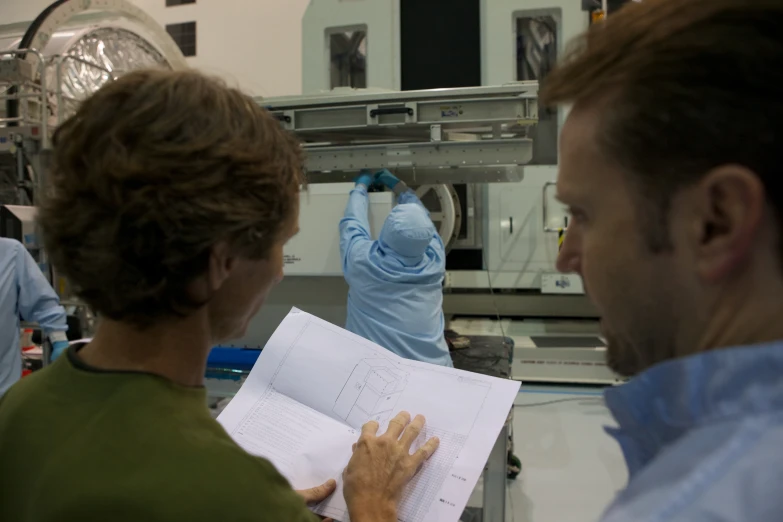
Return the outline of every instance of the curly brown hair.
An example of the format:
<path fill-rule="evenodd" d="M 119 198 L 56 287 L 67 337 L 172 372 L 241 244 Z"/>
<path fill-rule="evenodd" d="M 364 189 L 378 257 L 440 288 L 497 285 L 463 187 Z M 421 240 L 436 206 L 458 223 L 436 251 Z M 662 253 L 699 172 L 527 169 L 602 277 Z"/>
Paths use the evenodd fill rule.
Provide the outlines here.
<path fill-rule="evenodd" d="M 40 206 L 39 221 L 44 245 L 54 266 L 66 277 L 77 295 L 103 317 L 145 326 L 171 316 L 184 316 L 205 303 L 194 300 L 188 290 L 191 283 L 206 272 L 212 246 L 225 240 L 239 257 L 265 259 L 298 209 L 298 190 L 303 180 L 301 144 L 251 98 L 217 80 L 193 71 L 144 70 L 130 73 L 102 88 L 82 104 L 77 113 L 59 127 L 54 135 L 53 166 L 49 186 Z"/>

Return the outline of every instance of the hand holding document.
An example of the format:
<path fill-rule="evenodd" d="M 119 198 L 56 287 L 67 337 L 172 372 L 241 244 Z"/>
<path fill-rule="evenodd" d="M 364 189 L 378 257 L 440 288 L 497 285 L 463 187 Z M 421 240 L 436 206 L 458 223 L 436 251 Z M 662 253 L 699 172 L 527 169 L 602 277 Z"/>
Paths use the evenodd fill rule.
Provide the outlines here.
<path fill-rule="evenodd" d="M 297 490 L 311 488 L 333 479 L 338 483 L 334 494 L 313 508 L 316 513 L 346 522 L 356 486 L 373 482 L 369 441 L 395 447 L 402 465 L 422 468 L 404 489 L 397 508 L 397 518 L 405 522 L 458 521 L 512 405 L 521 384 L 517 382 L 406 360 L 364 339 L 294 308 L 270 339 L 242 388 L 218 419 L 235 441 L 249 453 L 269 459 Z M 407 482 L 415 471 L 408 468 L 393 479 Z M 412 420 L 400 411 L 426 417 Z M 433 452 L 432 438 L 437 438 L 440 446 Z"/>

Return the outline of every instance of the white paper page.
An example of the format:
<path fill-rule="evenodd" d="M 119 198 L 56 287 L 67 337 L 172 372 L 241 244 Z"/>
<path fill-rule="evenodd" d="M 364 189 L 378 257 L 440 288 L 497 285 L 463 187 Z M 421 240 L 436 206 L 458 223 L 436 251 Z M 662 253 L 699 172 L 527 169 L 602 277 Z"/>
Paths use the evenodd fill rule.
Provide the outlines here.
<path fill-rule="evenodd" d="M 443 521 L 454 522 L 458 520 L 479 477 L 520 386 L 517 382 L 403 359 L 368 341 L 295 308 L 284 320 L 270 339 L 238 395 L 218 419 L 237 441 L 237 419 L 244 417 L 263 391 L 269 389 L 328 417 L 344 429 L 358 430 L 366 422 L 373 419 L 380 423 L 382 433 L 391 417 L 400 411 L 424 415 L 428 423 L 417 445 L 434 435 L 441 439 L 440 448 L 404 492 L 398 515 L 403 522 Z M 338 427 L 322 447 L 324 454 L 319 470 L 324 473 L 334 465 L 331 477 L 337 479 L 340 489 L 315 512 L 347 522 L 348 518 L 342 493 L 340 475 L 350 456 L 350 445 L 359 434 L 347 431 L 354 439 L 346 443 L 347 453 L 335 447 L 343 442 Z M 309 487 L 326 476 L 295 475 L 280 468 L 296 488 Z M 263 425 L 274 421 L 260 417 L 261 426 L 254 429 L 255 437 L 263 437 Z M 319 441 L 312 440 L 313 454 L 318 455 Z M 289 468 L 304 469 L 308 466 L 288 463 Z M 252 453 L 267 457 L 263 452 L 248 449 Z"/>
<path fill-rule="evenodd" d="M 351 447 L 359 435 L 355 430 L 277 392 L 270 386 L 259 389 L 246 383 L 239 392 L 226 407 L 217 419 L 237 443 L 248 453 L 266 458 L 298 490 L 317 486 L 334 477 L 336 470 L 343 470 L 351 456 Z"/>

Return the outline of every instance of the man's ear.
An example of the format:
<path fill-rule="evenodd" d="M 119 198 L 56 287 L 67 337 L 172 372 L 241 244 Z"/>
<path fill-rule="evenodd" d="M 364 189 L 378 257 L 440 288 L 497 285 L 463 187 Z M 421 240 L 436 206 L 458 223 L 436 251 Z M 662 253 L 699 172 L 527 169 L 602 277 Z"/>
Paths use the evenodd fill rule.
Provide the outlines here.
<path fill-rule="evenodd" d="M 759 177 L 752 171 L 744 167 L 735 165 L 727 165 L 711 170 L 696 187 L 698 202 L 697 218 L 698 222 L 698 242 L 697 249 L 698 269 L 701 276 L 705 281 L 713 282 L 728 276 L 750 261 L 754 243 L 758 239 L 766 204 L 765 189 Z"/>
<path fill-rule="evenodd" d="M 211 250 L 209 261 L 209 285 L 211 293 L 218 290 L 230 275 L 235 263 L 235 259 L 231 254 L 231 250 L 229 246 L 226 242 L 221 242 L 214 245 Z"/>

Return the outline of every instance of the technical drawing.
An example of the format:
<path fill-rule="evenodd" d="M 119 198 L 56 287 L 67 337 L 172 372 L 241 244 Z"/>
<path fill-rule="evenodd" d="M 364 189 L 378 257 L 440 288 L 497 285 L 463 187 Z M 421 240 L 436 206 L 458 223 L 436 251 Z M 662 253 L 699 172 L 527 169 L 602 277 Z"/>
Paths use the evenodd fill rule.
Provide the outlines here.
<path fill-rule="evenodd" d="M 357 429 L 370 420 L 374 420 L 381 424 L 388 419 L 400 396 L 406 387 L 409 374 L 385 359 L 363 359 L 355 367 L 337 399 L 333 408 L 333 412 L 353 427 Z"/>

